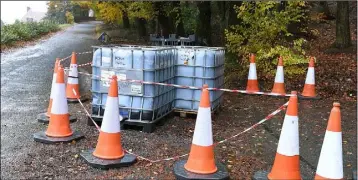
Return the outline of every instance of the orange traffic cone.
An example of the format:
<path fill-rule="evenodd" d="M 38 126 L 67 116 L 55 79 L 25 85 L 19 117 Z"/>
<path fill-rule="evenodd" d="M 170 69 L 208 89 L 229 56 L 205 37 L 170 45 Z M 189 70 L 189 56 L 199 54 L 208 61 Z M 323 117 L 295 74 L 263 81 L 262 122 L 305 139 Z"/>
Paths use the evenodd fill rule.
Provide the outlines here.
<path fill-rule="evenodd" d="M 52 82 L 51 89 L 49 104 L 47 111 L 47 112 L 39 114 L 37 117 L 37 119 L 39 122 L 48 123 L 50 115 L 52 105 L 54 90 L 54 86 L 56 82 L 56 77 L 58 66 L 60 59 L 58 58 L 56 58 L 54 70 Z"/>
<path fill-rule="evenodd" d="M 293 179 L 301 179 L 300 171 L 299 156 L 299 140 L 298 117 L 298 103 L 297 96 L 290 96 L 289 102 L 284 121 L 282 128 L 275 159 L 271 172 L 268 175 L 268 179 L 284 179 L 288 180 Z M 290 94 L 297 95 L 297 91 L 292 91 Z"/>
<path fill-rule="evenodd" d="M 343 172 L 343 168 L 342 145 L 341 119 L 340 104 L 335 102 L 331 111 L 322 147 L 318 163 L 315 179 L 344 179 Z"/>
<path fill-rule="evenodd" d="M 253 92 L 258 92 L 259 90 L 257 77 L 256 68 L 255 59 L 255 55 L 253 54 L 251 54 L 250 61 L 250 66 L 248 78 L 246 91 Z"/>
<path fill-rule="evenodd" d="M 303 91 L 301 95 L 300 94 L 300 98 L 305 99 L 318 99 L 320 98 L 316 95 L 315 88 L 315 78 L 314 61 L 314 57 L 311 57 L 310 60 L 308 69 L 307 74 Z"/>
<path fill-rule="evenodd" d="M 178 161 L 174 166 L 174 172 L 177 177 L 187 179 L 194 173 L 196 178 L 200 179 L 200 177 L 210 179 L 211 176 L 219 179 L 223 179 L 228 178 L 228 174 L 226 168 L 221 164 L 215 162 L 214 153 L 214 149 L 212 133 L 211 112 L 210 100 L 209 91 L 205 88 L 208 88 L 208 85 L 204 85 L 203 88 L 197 117 L 195 127 L 190 153 L 187 161 Z"/>
<path fill-rule="evenodd" d="M 284 77 L 283 64 L 283 60 L 281 56 L 280 55 L 278 63 L 277 70 L 275 78 L 274 87 L 273 85 L 272 93 L 282 94 L 286 94 L 284 82 Z"/>
<path fill-rule="evenodd" d="M 113 75 L 111 81 L 107 98 L 106 103 L 106 108 L 104 114 L 100 132 L 97 145 L 94 151 L 90 150 L 83 153 L 81 153 L 81 157 L 85 159 L 89 164 L 95 167 L 104 168 L 127 166 L 134 163 L 136 161 L 136 157 L 130 154 L 125 154 L 121 144 L 120 121 L 119 109 L 118 90 L 118 84 L 117 77 Z"/>
<path fill-rule="evenodd" d="M 77 63 L 76 54 L 74 51 L 72 54 L 70 68 L 67 82 L 66 91 L 67 98 L 68 102 L 78 102 L 79 97 L 80 99 L 80 94 L 79 87 Z M 75 91 L 76 93 L 72 92 Z"/>
<path fill-rule="evenodd" d="M 71 129 L 69 119 L 68 107 L 65 93 L 64 70 L 62 67 L 59 67 L 57 73 L 56 82 L 54 86 L 54 93 L 52 105 L 51 109 L 50 120 L 46 133 L 40 132 L 40 134 L 35 134 L 35 141 L 37 141 L 46 143 L 67 142 L 78 139 L 83 138 L 82 134 L 78 132 L 74 133 Z"/>

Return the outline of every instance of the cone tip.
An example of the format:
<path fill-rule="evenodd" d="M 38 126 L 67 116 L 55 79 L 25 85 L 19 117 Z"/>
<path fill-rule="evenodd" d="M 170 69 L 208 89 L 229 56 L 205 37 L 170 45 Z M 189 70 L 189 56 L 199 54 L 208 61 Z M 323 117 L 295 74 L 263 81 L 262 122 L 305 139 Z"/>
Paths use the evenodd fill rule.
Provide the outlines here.
<path fill-rule="evenodd" d="M 255 63 L 255 54 L 251 53 L 250 56 L 250 63 Z"/>
<path fill-rule="evenodd" d="M 280 56 L 279 55 L 278 66 L 283 66 L 283 58 L 284 57 Z"/>
<path fill-rule="evenodd" d="M 296 95 L 297 95 L 297 91 L 291 91 L 291 94 Z"/>
<path fill-rule="evenodd" d="M 200 101 L 200 105 L 198 106 L 205 108 L 211 107 L 210 106 L 210 100 L 209 91 L 205 88 L 208 88 L 208 86 L 209 85 L 205 84 L 204 83 L 202 93 Z"/>
<path fill-rule="evenodd" d="M 309 63 L 309 67 L 314 67 L 314 64 L 315 58 L 311 56 L 310 59 Z"/>
<path fill-rule="evenodd" d="M 118 97 L 118 89 L 117 76 L 115 75 L 113 75 L 110 81 L 111 81 L 109 91 L 108 96 L 113 97 Z"/>
<path fill-rule="evenodd" d="M 334 102 L 333 105 L 335 107 L 340 107 L 340 103 L 338 102 Z"/>

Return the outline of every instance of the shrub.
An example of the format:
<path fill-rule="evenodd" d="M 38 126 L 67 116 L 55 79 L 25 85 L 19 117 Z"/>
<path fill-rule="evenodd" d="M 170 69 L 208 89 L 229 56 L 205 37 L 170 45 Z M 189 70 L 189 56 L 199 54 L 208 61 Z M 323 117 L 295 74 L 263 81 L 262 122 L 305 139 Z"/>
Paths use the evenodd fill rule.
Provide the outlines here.
<path fill-rule="evenodd" d="M 285 72 L 289 76 L 291 76 L 304 73 L 304 68 L 295 65 L 308 62 L 304 56 L 305 52 L 302 47 L 305 41 L 303 38 L 295 38 L 288 30 L 288 25 L 302 21 L 305 17 L 304 10 L 305 5 L 303 1 L 288 1 L 286 6 L 282 10 L 278 10 L 279 2 L 243 2 L 240 7 L 235 6 L 235 10 L 240 21 L 240 24 L 233 26 L 225 30 L 225 34 L 227 42 L 226 45 L 229 51 L 242 57 L 245 57 L 241 63 L 248 63 L 248 53 L 256 53 L 256 63 L 261 72 L 267 74 L 274 75 L 277 63 L 277 59 L 280 55 L 284 57 Z"/>
<path fill-rule="evenodd" d="M 11 44 L 16 41 L 21 41 L 19 40 L 27 41 L 37 37 L 40 35 L 47 34 L 47 33 L 59 30 L 59 25 L 56 23 L 50 21 L 32 22 L 25 23 L 23 22 L 17 21 L 13 24 L 5 25 L 1 28 L 1 44 Z"/>
<path fill-rule="evenodd" d="M 69 24 L 73 24 L 74 22 L 74 17 L 72 13 L 68 11 L 67 11 L 65 15 L 66 17 L 66 22 Z"/>

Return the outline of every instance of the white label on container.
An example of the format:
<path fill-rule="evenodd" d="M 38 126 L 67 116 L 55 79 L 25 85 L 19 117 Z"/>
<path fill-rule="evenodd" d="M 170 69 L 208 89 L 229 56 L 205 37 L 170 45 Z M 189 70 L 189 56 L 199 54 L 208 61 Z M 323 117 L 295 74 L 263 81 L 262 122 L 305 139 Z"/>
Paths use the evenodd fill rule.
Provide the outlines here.
<path fill-rule="evenodd" d="M 126 74 L 118 74 L 117 77 L 118 75 L 118 80 L 126 80 Z"/>
<path fill-rule="evenodd" d="M 141 94 L 142 86 L 140 85 L 131 85 L 131 91 L 132 93 Z"/>
<path fill-rule="evenodd" d="M 102 86 L 107 87 L 111 86 L 110 85 L 110 79 L 114 74 L 114 72 L 112 71 L 102 70 L 101 72 L 101 76 Z"/>
<path fill-rule="evenodd" d="M 102 64 L 110 64 L 111 62 L 111 58 L 109 57 L 102 57 Z"/>

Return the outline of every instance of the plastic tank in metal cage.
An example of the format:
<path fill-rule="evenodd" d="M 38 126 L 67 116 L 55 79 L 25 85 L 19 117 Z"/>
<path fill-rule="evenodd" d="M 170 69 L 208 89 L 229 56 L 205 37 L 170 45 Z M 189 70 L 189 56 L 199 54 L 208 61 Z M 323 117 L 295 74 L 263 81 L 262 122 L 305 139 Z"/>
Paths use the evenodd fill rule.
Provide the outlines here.
<path fill-rule="evenodd" d="M 158 120 L 167 114 L 171 112 L 175 95 L 175 88 L 168 86 L 162 86 L 137 83 L 132 83 L 121 81 L 130 79 L 135 80 L 142 80 L 151 82 L 174 83 L 175 69 L 175 49 L 167 47 L 134 46 L 126 45 L 94 46 L 93 60 L 92 64 L 94 76 L 92 78 L 92 117 L 98 118 L 102 118 L 105 109 L 105 105 L 109 86 L 109 77 L 116 74 L 118 78 L 120 114 L 128 121 L 146 123 Z"/>
<path fill-rule="evenodd" d="M 224 48 L 218 47 L 187 46 L 180 47 L 176 47 L 177 50 L 176 63 L 175 83 L 179 85 L 201 87 L 205 84 L 212 88 L 221 88 L 224 84 L 224 66 L 225 52 Z M 201 94 L 201 90 L 186 89 L 182 88 L 176 88 L 175 106 L 174 104 L 175 109 L 186 111 L 197 111 L 199 105 Z M 210 97 L 211 105 L 212 111 L 219 106 L 221 102 L 223 91 L 210 91 Z"/>

